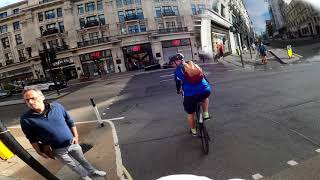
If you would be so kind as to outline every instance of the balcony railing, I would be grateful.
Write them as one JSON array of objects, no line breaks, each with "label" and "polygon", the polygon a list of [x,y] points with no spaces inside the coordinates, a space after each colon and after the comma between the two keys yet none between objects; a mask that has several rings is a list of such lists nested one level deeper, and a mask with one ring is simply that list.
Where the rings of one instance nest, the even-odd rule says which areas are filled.
[{"label": "balcony railing", "polygon": [[93,45],[104,43],[110,42],[108,37],[101,37],[103,38],[94,39],[86,41],[80,42],[77,43],[79,48]]},{"label": "balcony railing", "polygon": [[7,60],[5,61],[7,66],[8,65],[15,63],[13,61],[13,60]]},{"label": "balcony railing", "polygon": [[39,1],[39,4],[47,3],[55,0],[41,0],[43,1]]},{"label": "balcony railing", "polygon": [[162,12],[162,16],[177,16],[179,15],[172,11],[168,11],[166,12]]},{"label": "balcony railing", "polygon": [[188,32],[188,28],[186,27],[177,27],[175,28],[169,28],[163,29],[159,29],[159,33],[162,34],[170,33],[183,32]]},{"label": "balcony railing", "polygon": [[92,27],[97,26],[101,25],[100,24],[98,20],[90,20],[92,21],[88,21],[84,24],[84,28]]},{"label": "balcony railing", "polygon": [[19,57],[19,61],[22,62],[26,61],[28,60],[24,57]]},{"label": "balcony railing", "polygon": [[52,48],[55,52],[59,52],[64,51],[69,49],[69,46],[65,44],[66,45],[51,47],[51,50]]},{"label": "balcony railing", "polygon": [[45,30],[42,32],[42,36],[46,36],[59,33],[59,30],[56,28],[52,28]]},{"label": "balcony railing", "polygon": [[139,16],[135,15],[128,15],[130,16],[125,16],[125,21],[136,20],[140,19],[139,18]]}]

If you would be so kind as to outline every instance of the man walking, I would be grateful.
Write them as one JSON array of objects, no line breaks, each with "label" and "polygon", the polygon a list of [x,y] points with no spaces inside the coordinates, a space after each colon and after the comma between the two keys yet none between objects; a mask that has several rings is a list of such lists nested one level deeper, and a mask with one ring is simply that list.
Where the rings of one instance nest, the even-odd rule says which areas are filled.
[{"label": "man walking", "polygon": [[[85,158],[80,145],[78,143],[78,133],[73,120],[60,103],[48,103],[44,102],[45,98],[41,91],[35,88],[26,88],[22,94],[25,102],[30,109],[22,116],[20,121],[22,130],[33,147],[39,155],[45,158],[51,158],[60,160],[64,164],[71,168],[75,172],[81,176],[83,180],[91,180],[90,175],[106,176],[106,172],[95,169]],[[75,162],[77,161],[81,164],[79,165]]]}]

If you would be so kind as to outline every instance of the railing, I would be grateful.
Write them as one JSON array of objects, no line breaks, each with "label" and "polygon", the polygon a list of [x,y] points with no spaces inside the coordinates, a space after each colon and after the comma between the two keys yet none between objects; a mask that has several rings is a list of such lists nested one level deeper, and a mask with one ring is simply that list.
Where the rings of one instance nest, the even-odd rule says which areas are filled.
[{"label": "railing", "polygon": [[176,16],[179,14],[174,13],[176,12],[170,11],[172,12],[168,11],[170,12],[162,12],[162,16]]},{"label": "railing", "polygon": [[56,28],[49,28],[51,29],[44,30],[42,34],[42,36],[46,36],[54,34],[59,33],[59,30]]},{"label": "railing", "polygon": [[84,28],[92,27],[97,26],[101,25],[100,24],[98,20],[93,20],[91,21],[87,21],[84,26]]},{"label": "railing", "polygon": [[6,60],[5,63],[6,61],[6,65],[8,65],[13,64],[13,60]]},{"label": "railing", "polygon": [[139,16],[137,15],[128,15],[130,16],[125,16],[125,21],[136,20],[140,19],[139,18]]},{"label": "railing", "polygon": [[78,42],[77,44],[79,48],[93,45],[104,43],[110,42],[108,37],[101,37],[103,38],[94,39],[81,42]]},{"label": "railing", "polygon": [[39,1],[39,4],[47,3],[55,0],[41,0],[43,1]]},{"label": "railing", "polygon": [[157,31],[161,34],[169,33],[184,32],[188,32],[188,28],[186,27],[175,27],[177,28],[172,28],[160,29]]},{"label": "railing", "polygon": [[61,52],[62,51],[70,49],[69,48],[69,46],[67,45],[63,45],[61,46],[57,46],[53,48],[56,52]]},{"label": "railing", "polygon": [[24,57],[19,57],[19,61],[22,62],[26,61],[27,59]]}]

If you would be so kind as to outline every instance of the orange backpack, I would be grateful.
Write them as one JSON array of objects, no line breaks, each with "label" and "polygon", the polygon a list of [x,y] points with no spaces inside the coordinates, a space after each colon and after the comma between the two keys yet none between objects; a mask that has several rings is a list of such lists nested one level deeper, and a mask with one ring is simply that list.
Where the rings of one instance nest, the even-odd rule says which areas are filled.
[{"label": "orange backpack", "polygon": [[196,64],[191,61],[186,61],[188,62],[183,63],[183,71],[185,76],[187,80],[190,84],[196,84],[200,82],[201,82],[204,77],[204,74],[201,68]]}]

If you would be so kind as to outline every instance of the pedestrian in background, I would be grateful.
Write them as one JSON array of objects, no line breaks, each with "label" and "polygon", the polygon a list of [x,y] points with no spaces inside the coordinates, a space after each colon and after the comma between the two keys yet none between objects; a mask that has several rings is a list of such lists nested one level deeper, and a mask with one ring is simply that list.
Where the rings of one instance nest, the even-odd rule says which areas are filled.
[{"label": "pedestrian in background", "polygon": [[[22,130],[33,147],[40,156],[47,158],[57,159],[81,176],[83,180],[91,180],[90,175],[106,176],[106,172],[95,169],[86,159],[78,142],[78,132],[73,120],[71,117],[61,104],[57,103],[50,103],[44,102],[45,97],[41,91],[35,88],[26,88],[22,93],[25,103],[30,109],[21,118],[20,122]],[[79,165],[76,161],[80,163]]]},{"label": "pedestrian in background", "polygon": [[262,64],[267,64],[267,56],[266,58],[267,54],[267,50],[263,43],[260,43],[259,47],[258,48],[259,54],[261,58]]}]

